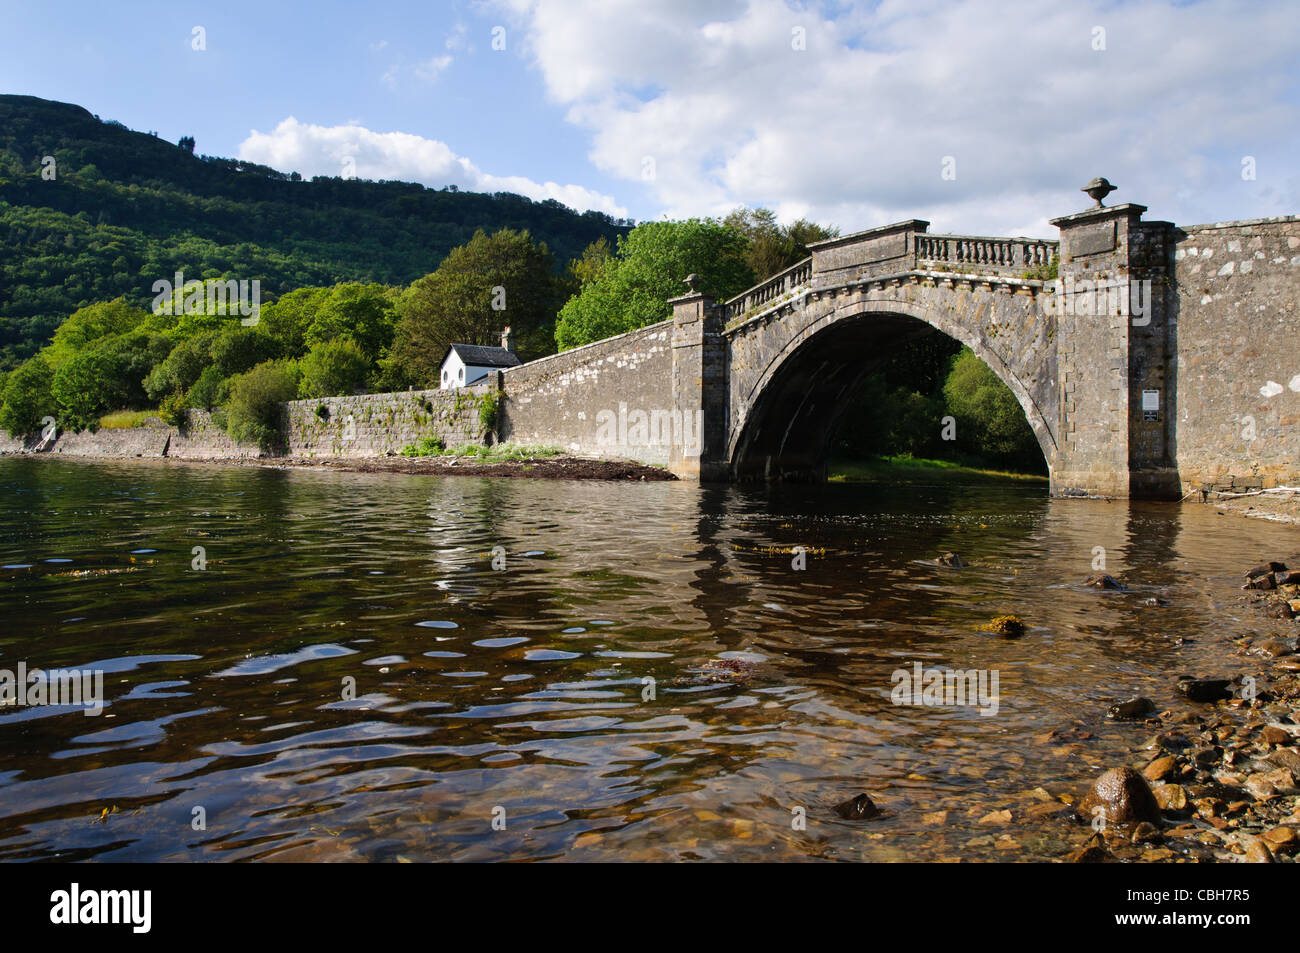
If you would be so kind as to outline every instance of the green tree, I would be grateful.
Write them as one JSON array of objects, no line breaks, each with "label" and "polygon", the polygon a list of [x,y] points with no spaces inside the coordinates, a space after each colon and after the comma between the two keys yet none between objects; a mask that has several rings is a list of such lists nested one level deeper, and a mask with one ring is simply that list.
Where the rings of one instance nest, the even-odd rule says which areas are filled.
[{"label": "green tree", "polygon": [[606,263],[596,278],[563,306],[556,323],[556,343],[564,350],[664,320],[670,315],[669,299],[687,293],[682,281],[693,272],[701,278],[701,290],[722,301],[754,284],[754,272],[745,259],[749,241],[734,228],[712,220],[693,219],[680,222],[643,223],[619,241],[617,255]]},{"label": "green tree", "polygon": [[212,364],[224,378],[247,371],[258,364],[282,356],[278,342],[259,326],[244,326],[234,323],[228,325],[213,338],[210,348]]},{"label": "green tree", "polygon": [[284,403],[297,398],[299,370],[293,361],[267,361],[231,379],[229,400],[226,405],[227,433],[238,442],[257,443],[264,452],[279,448],[284,443]]},{"label": "green tree", "polygon": [[350,337],[318,343],[300,362],[302,376],[298,396],[302,398],[315,398],[351,394],[365,383],[371,364],[363,350]]},{"label": "green tree", "polygon": [[304,287],[291,291],[272,303],[261,306],[258,326],[273,337],[278,343],[282,354],[291,357],[301,356],[307,351],[306,336],[322,306],[330,296],[331,289],[327,287]]},{"label": "green tree", "polygon": [[584,288],[596,282],[602,275],[613,257],[613,251],[607,239],[603,236],[590,244],[585,248],[581,257],[570,260],[567,269],[567,274],[574,287],[574,293],[578,293]]},{"label": "green tree", "polygon": [[144,380],[144,389],[152,400],[160,400],[165,395],[178,391],[184,392],[193,386],[205,369],[212,364],[211,345],[216,336],[215,332],[205,332],[178,343],[163,361],[154,366]]},{"label": "green tree", "polygon": [[44,357],[37,355],[27,360],[7,376],[0,405],[0,425],[14,438],[37,432],[44,416],[54,414],[56,407],[51,391],[53,372]]},{"label": "green tree", "polygon": [[144,310],[130,305],[123,297],[112,301],[88,305],[71,314],[57,329],[49,346],[44,351],[47,362],[56,369],[75,354],[90,344],[108,336],[121,334],[132,330],[150,316]]},{"label": "green tree", "polygon": [[57,415],[60,426],[67,430],[95,429],[100,415],[114,407],[104,383],[115,378],[117,367],[112,357],[102,350],[90,349],[75,354],[62,363],[54,374],[51,390],[58,409]]},{"label": "green tree", "polygon": [[948,409],[956,421],[958,444],[968,451],[1007,465],[1016,465],[1038,469],[1042,468],[1042,454],[1036,439],[1014,394],[969,348],[964,348],[955,358],[943,389]]},{"label": "green tree", "polygon": [[545,244],[535,244],[528,233],[504,229],[490,236],[479,230],[468,244],[454,249],[436,271],[414,282],[397,301],[398,322],[387,367],[389,378],[424,386],[436,386],[441,359],[450,343],[498,345],[505,326],[512,327],[517,351],[527,360],[553,352],[553,319],[560,292],[553,271],[553,260]]},{"label": "green tree", "polygon": [[749,209],[742,207],[730,212],[723,221],[745,236],[750,242],[744,258],[754,272],[757,282],[761,282],[809,256],[808,244],[838,236],[838,228],[821,226],[801,218],[786,226],[780,225],[772,211],[764,208]]},{"label": "green tree", "polygon": [[96,427],[100,414],[110,410],[143,408],[149,400],[143,382],[155,363],[162,361],[171,349],[171,341],[163,335],[132,332],[101,339],[75,353],[56,368],[51,385],[51,392],[57,405],[59,423],[66,429],[84,429]]},{"label": "green tree", "polygon": [[312,318],[303,335],[304,346],[314,349],[324,343],[345,338],[351,339],[369,361],[374,362],[391,344],[395,327],[395,290],[376,284],[344,283],[333,287],[315,310]]},{"label": "green tree", "polygon": [[230,391],[230,380],[224,377],[214,365],[208,365],[188,390],[185,403],[191,408],[210,409],[224,403],[228,399]]}]

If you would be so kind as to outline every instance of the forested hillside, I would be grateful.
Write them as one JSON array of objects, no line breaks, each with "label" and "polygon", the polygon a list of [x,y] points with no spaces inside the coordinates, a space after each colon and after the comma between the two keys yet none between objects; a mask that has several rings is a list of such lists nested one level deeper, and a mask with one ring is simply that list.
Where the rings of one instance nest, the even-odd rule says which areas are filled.
[{"label": "forested hillside", "polygon": [[511,193],[478,194],[405,183],[322,177],[307,181],[260,165],[194,154],[193,139],[175,144],[94,116],[81,107],[32,97],[0,95],[0,371],[12,368],[49,341],[58,324],[80,307],[121,297],[143,308],[153,299],[152,283],[184,270],[186,279],[229,278],[260,281],[264,302],[297,288],[353,282],[405,285],[433,271],[454,247],[467,243],[477,230],[527,230],[562,265],[603,236],[612,244],[627,228],[600,212],[577,213],[552,200],[537,202]]}]

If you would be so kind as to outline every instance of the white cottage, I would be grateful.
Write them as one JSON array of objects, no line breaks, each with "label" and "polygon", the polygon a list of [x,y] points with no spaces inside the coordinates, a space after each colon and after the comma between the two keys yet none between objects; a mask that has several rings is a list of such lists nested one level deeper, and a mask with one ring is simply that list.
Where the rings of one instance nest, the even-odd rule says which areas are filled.
[{"label": "white cottage", "polygon": [[440,383],[441,389],[451,389],[472,384],[487,376],[490,371],[516,366],[522,363],[513,352],[511,330],[507,327],[502,335],[502,347],[492,347],[454,343],[449,346],[441,364]]}]

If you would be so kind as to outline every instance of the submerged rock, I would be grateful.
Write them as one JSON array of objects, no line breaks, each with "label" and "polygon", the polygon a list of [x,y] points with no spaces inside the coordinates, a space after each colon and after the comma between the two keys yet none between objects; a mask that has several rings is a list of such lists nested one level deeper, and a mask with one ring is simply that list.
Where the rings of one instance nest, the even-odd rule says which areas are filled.
[{"label": "submerged rock", "polygon": [[1284,729],[1279,726],[1271,725],[1267,725],[1259,731],[1259,740],[1266,745],[1287,745],[1291,744],[1292,739],[1290,734]]},{"label": "submerged rock", "polygon": [[1159,806],[1162,810],[1177,812],[1185,810],[1188,802],[1185,789],[1179,784],[1172,783],[1161,785],[1153,793]]},{"label": "submerged rock", "polygon": [[1273,863],[1273,857],[1267,846],[1260,839],[1248,834],[1240,834],[1240,842],[1244,850],[1244,858],[1247,863]]},{"label": "submerged rock", "polygon": [[1191,701],[1205,703],[1214,702],[1231,696],[1231,689],[1232,681],[1228,679],[1196,678],[1182,678],[1177,685],[1177,690]]},{"label": "submerged rock", "polygon": [[1080,819],[1089,822],[1100,814],[1111,824],[1134,824],[1145,821],[1158,826],[1162,820],[1160,807],[1146,780],[1133,768],[1125,766],[1108,770],[1099,777],[1091,790],[1080,802],[1077,812]]},{"label": "submerged rock", "polygon": [[1019,637],[1025,633],[1026,627],[1022,619],[1013,615],[1002,615],[993,619],[981,626],[981,630],[1008,637]]},{"label": "submerged rock", "polygon": [[1123,584],[1113,577],[1107,574],[1101,573],[1097,573],[1087,577],[1084,584],[1091,587],[1123,592],[1126,588]]},{"label": "submerged rock", "polygon": [[1107,711],[1107,717],[1118,720],[1133,720],[1142,718],[1153,711],[1155,706],[1150,699],[1138,696],[1113,706]]},{"label": "submerged rock", "polygon": [[842,818],[852,820],[862,820],[877,817],[881,812],[871,800],[868,795],[864,793],[857,796],[836,806],[834,810]]}]

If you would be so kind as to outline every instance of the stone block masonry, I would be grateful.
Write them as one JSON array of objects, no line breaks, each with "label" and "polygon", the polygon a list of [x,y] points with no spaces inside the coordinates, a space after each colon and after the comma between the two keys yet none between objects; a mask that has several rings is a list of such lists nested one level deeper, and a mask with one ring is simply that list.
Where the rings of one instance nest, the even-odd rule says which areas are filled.
[{"label": "stone block masonry", "polygon": [[426,437],[439,437],[447,448],[469,443],[481,444],[484,429],[480,421],[480,407],[488,389],[486,384],[455,390],[427,390],[361,395],[292,401],[286,405],[288,450],[290,456],[308,458],[362,458],[395,454]]},{"label": "stone block masonry", "polygon": [[1177,290],[1176,314],[1178,394],[1176,454],[1184,490],[1249,490],[1296,483],[1300,477],[1300,278],[1300,217],[1287,217],[1220,223],[1175,230],[1174,270]]},{"label": "stone block masonry", "polygon": [[182,431],[171,427],[171,437],[165,455],[172,458],[197,461],[206,460],[254,459],[260,455],[259,447],[239,444],[233,440],[213,421],[210,412],[194,409],[189,412],[186,426]]},{"label": "stone block masonry", "polygon": [[502,439],[516,443],[552,445],[571,453],[600,455],[660,465],[669,464],[670,447],[662,442],[642,446],[637,440],[618,447],[601,442],[597,418],[602,410],[617,414],[622,403],[630,411],[672,410],[673,405],[672,321],[663,322],[505,370],[499,376],[502,393]]}]

